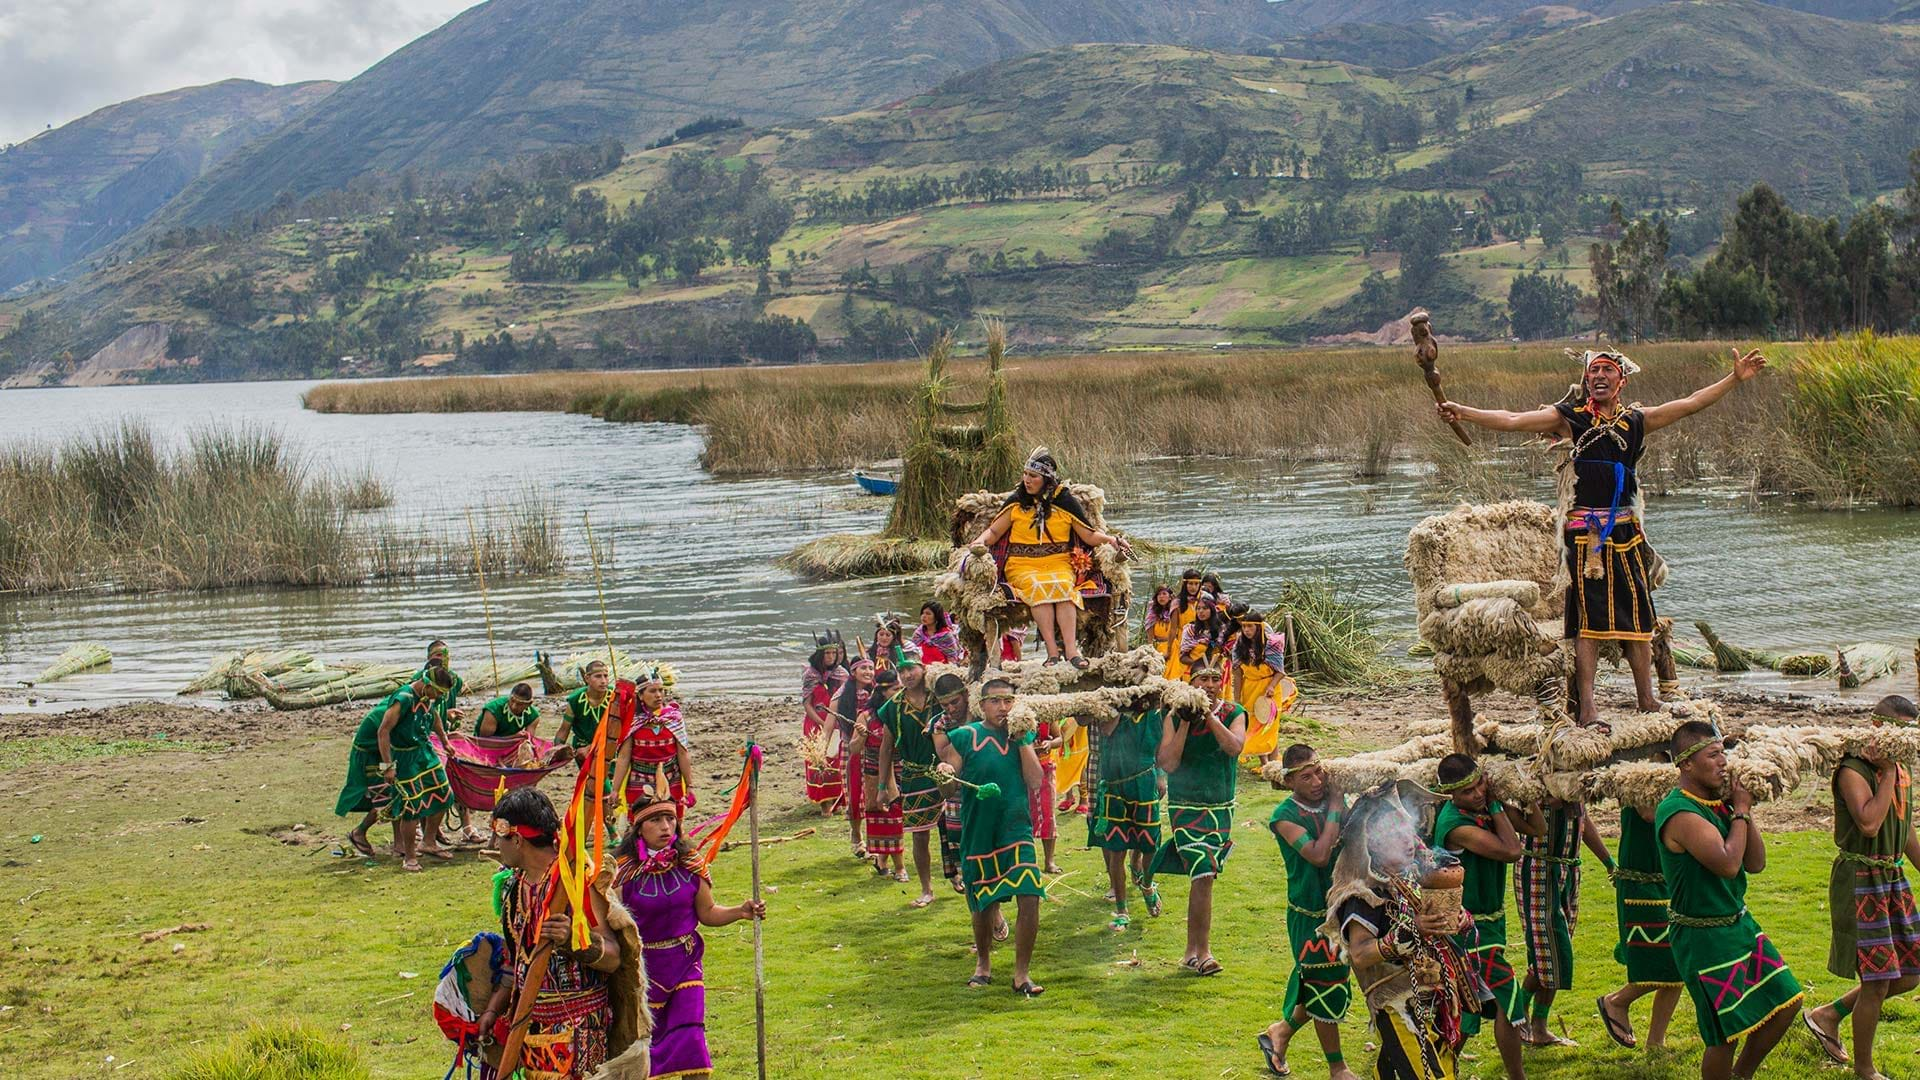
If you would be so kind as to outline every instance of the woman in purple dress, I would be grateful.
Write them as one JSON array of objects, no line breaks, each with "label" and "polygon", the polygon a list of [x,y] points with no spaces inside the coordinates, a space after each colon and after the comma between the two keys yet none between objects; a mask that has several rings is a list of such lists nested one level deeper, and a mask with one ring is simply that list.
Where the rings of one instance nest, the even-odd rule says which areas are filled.
[{"label": "woman in purple dress", "polygon": [[648,1003],[653,1022],[650,1076],[658,1078],[711,1077],[712,1065],[705,1034],[704,942],[697,928],[726,926],[746,918],[764,918],[765,904],[751,899],[731,908],[715,905],[706,868],[681,832],[681,808],[672,801],[655,798],[639,809],[635,824],[616,849],[615,887],[617,896],[638,926],[646,963]]}]

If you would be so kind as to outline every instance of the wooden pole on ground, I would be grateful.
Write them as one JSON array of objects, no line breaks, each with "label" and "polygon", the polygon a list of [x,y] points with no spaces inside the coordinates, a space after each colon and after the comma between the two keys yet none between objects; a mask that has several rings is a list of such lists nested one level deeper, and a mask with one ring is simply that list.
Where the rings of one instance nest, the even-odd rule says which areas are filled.
[{"label": "wooden pole on ground", "polygon": [[[759,1080],[766,1080],[767,1072],[763,935],[763,919],[755,918],[753,924],[756,1044]],[[749,790],[749,841],[751,852],[751,889],[753,901],[759,902],[761,898],[760,849],[758,815],[758,768],[750,767],[748,774]],[[752,744],[747,751],[752,754]]]},{"label": "wooden pole on ground", "polygon": [[492,666],[492,687],[497,690],[500,682],[487,588],[472,512],[469,507],[466,514],[472,552],[480,589],[483,608],[483,614],[489,646],[490,659]]}]

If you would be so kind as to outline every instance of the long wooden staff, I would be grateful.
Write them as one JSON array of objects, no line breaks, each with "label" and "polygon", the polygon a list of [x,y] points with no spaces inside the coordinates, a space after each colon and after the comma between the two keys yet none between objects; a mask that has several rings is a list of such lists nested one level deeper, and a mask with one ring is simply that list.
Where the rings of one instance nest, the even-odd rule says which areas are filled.
[{"label": "long wooden staff", "polygon": [[609,674],[610,684],[617,684],[618,677],[616,652],[611,638],[604,593],[600,563],[590,521],[590,512],[583,509],[583,520],[594,572],[596,588],[603,632],[609,652]]},{"label": "long wooden staff", "polygon": [[[1446,402],[1436,364],[1439,353],[1438,343],[1431,331],[1431,315],[1423,309],[1417,309],[1410,315],[1410,329],[1415,343],[1415,361],[1422,370],[1424,379],[1437,405]],[[1458,420],[1449,421],[1451,429],[1464,445],[1472,446],[1472,440],[1465,428]]]},{"label": "long wooden staff", "polygon": [[497,690],[500,683],[487,588],[472,512],[469,507],[466,512],[471,547],[482,600],[484,620],[487,634],[492,672],[492,686]]},{"label": "long wooden staff", "polygon": [[[759,1080],[766,1080],[767,1070],[763,936],[763,920],[756,917],[753,921],[756,1036],[756,1045]],[[748,808],[752,898],[757,903],[761,898],[760,851],[758,819],[758,769],[750,767],[748,775],[749,797]],[[747,753],[752,754],[751,742]]]}]

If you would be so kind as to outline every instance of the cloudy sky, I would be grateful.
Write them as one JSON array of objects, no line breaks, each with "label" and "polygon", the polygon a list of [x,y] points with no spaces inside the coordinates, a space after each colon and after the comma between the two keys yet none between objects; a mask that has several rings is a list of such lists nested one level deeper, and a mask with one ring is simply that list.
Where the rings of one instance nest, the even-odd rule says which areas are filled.
[{"label": "cloudy sky", "polygon": [[277,83],[323,78],[345,80],[479,0],[0,0],[0,143],[18,141],[112,103],[147,94],[234,77]]}]

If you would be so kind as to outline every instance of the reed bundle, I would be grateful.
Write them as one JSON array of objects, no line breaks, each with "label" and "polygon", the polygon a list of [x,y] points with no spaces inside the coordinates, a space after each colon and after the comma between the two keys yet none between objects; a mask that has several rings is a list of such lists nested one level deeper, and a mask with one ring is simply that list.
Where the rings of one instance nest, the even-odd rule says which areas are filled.
[{"label": "reed bundle", "polygon": [[103,645],[89,642],[74,644],[61,653],[34,681],[36,685],[49,683],[65,677],[110,666],[112,653]]},{"label": "reed bundle", "polygon": [[207,671],[178,690],[176,694],[185,695],[225,688],[230,681],[250,675],[273,677],[298,669],[314,667],[317,663],[310,653],[299,649],[272,650],[259,649],[243,652],[230,653],[214,658]]}]

